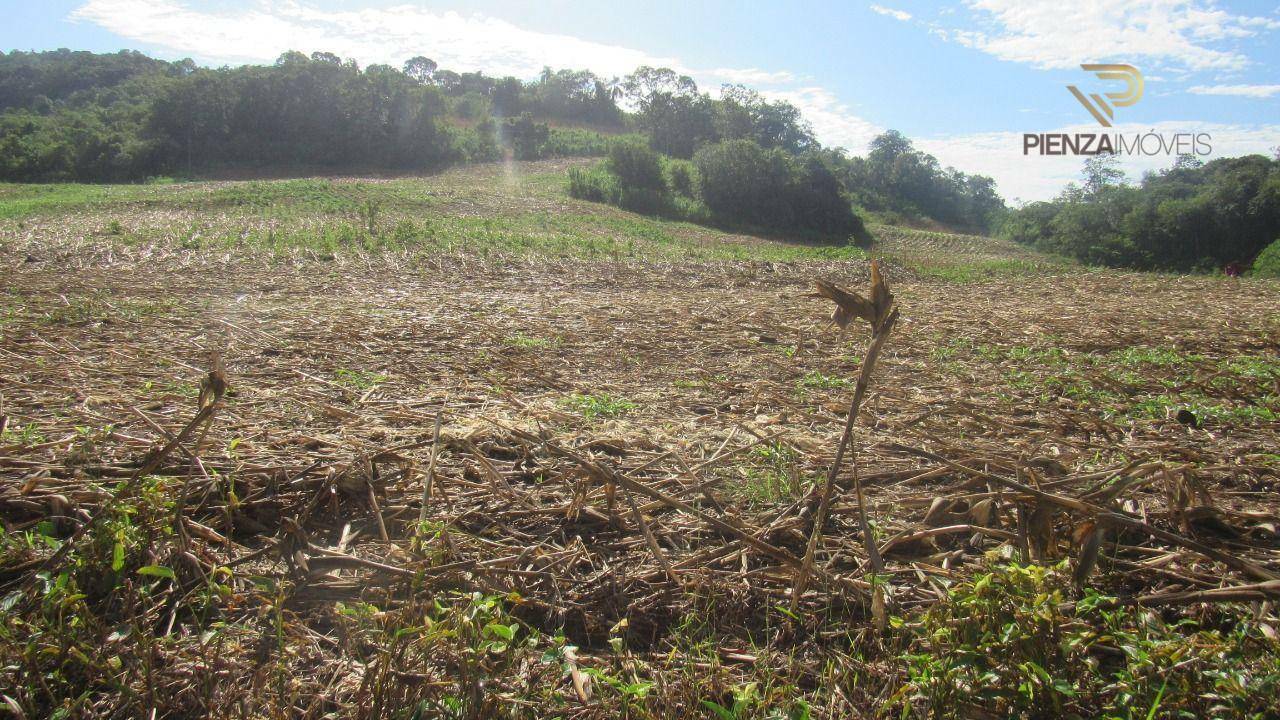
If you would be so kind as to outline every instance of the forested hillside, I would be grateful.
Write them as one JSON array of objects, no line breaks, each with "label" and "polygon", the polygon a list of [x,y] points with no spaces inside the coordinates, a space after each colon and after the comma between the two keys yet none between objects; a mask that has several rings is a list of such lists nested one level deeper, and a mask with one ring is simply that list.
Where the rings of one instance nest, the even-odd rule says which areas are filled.
[{"label": "forested hillside", "polygon": [[1113,156],[1100,156],[1087,163],[1083,185],[1071,185],[1054,201],[1032,203],[1010,214],[1002,232],[1008,238],[1047,252],[1070,256],[1090,264],[1160,270],[1213,270],[1231,264],[1246,265],[1280,237],[1280,160],[1253,155],[1203,162],[1190,156],[1179,158],[1171,169],[1146,176],[1137,186],[1126,184]]},{"label": "forested hillside", "polygon": [[400,69],[384,65],[360,66],[330,53],[285,53],[272,65],[213,69],[197,67],[192,61],[164,62],[130,51],[107,55],[63,51],[0,54],[0,179],[23,182],[123,182],[170,175],[192,176],[248,170],[418,171],[512,155],[519,159],[605,154],[610,136],[637,132],[654,151],[675,158],[691,159],[701,147],[738,140],[736,147],[792,160],[833,180],[830,189],[860,208],[910,220],[931,221],[973,231],[988,231],[1005,210],[990,178],[965,175],[912,148],[904,136],[892,131],[878,139],[866,159],[820,145],[798,108],[740,85],[725,85],[714,96],[671,69],[643,67],[623,78],[602,78],[586,71],[547,69],[533,81],[450,71],[426,57],[411,58]]}]

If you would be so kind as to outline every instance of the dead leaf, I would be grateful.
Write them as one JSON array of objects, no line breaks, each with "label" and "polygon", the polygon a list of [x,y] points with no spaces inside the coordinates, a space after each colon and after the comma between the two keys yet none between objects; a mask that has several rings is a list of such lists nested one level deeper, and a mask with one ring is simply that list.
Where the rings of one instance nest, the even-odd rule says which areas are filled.
[{"label": "dead leaf", "polygon": [[872,321],[874,329],[879,329],[890,313],[893,303],[893,297],[881,272],[878,261],[872,259],[871,266],[871,302],[874,308],[875,315]]},{"label": "dead leaf", "polygon": [[1076,527],[1073,533],[1081,547],[1073,574],[1073,582],[1078,587],[1083,587],[1092,573],[1096,566],[1105,534],[1105,528],[1101,525],[1088,520]]},{"label": "dead leaf", "polygon": [[837,307],[833,312],[831,319],[842,329],[846,329],[854,318],[861,318],[874,325],[877,316],[874,304],[859,294],[845,290],[829,282],[822,280],[816,281],[817,296],[825,297],[835,302]]},{"label": "dead leaf", "polygon": [[210,355],[210,368],[206,377],[202,379],[198,399],[198,408],[202,409],[209,405],[220,402],[227,390],[228,386],[221,352],[213,351]]},{"label": "dead leaf", "polygon": [[894,306],[893,296],[876,260],[871,261],[871,273],[870,300],[857,293],[841,288],[825,280],[816,280],[817,293],[813,297],[825,297],[835,302],[837,306],[831,318],[841,329],[845,329],[854,318],[860,318],[868,322],[874,331],[878,331],[893,312]]},{"label": "dead leaf", "polygon": [[976,503],[970,508],[968,514],[970,523],[984,527],[991,527],[995,514],[995,507],[993,499],[987,498]]},{"label": "dead leaf", "polygon": [[1240,531],[1231,523],[1223,512],[1212,506],[1201,505],[1188,509],[1184,514],[1187,525],[1197,534],[1207,533],[1224,537],[1236,538],[1240,536]]}]

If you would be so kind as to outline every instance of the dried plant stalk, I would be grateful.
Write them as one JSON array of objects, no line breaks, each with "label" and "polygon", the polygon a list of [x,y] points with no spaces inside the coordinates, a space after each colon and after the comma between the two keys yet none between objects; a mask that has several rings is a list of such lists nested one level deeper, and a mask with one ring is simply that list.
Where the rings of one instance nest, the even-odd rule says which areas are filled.
[{"label": "dried plant stalk", "polygon": [[[832,319],[843,328],[854,317],[861,317],[872,325],[872,339],[864,358],[844,428],[836,453],[820,495],[820,501],[802,564],[797,573],[791,601],[792,612],[795,612],[813,569],[817,547],[827,518],[836,477],[851,439],[852,431],[880,352],[898,318],[899,312],[877,263],[873,261],[871,267],[871,300],[822,281],[817,283],[819,296],[826,297],[836,302],[837,306]],[[883,564],[867,520],[860,483],[855,472],[855,490],[859,512],[859,520],[870,566],[875,573],[883,572]]]}]

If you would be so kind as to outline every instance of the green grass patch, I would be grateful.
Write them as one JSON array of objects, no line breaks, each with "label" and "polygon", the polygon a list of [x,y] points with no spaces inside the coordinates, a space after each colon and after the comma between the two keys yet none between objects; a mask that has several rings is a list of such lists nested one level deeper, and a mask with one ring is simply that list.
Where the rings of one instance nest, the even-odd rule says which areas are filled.
[{"label": "green grass patch", "polygon": [[854,381],[846,378],[832,376],[824,374],[818,371],[810,371],[800,378],[797,382],[799,389],[824,389],[826,390],[847,388],[854,386]]},{"label": "green grass patch", "polygon": [[343,368],[335,370],[335,379],[340,384],[355,390],[364,391],[371,389],[387,381],[388,377],[381,374],[366,371]]},{"label": "green grass patch", "polygon": [[1274,355],[1244,356],[1225,359],[1218,364],[1218,368],[1233,377],[1261,381],[1280,379],[1280,356]]},{"label": "green grass patch", "polygon": [[162,313],[172,308],[174,304],[172,300],[160,301],[151,301],[114,298],[104,292],[91,295],[66,297],[63,303],[45,312],[40,318],[41,323],[52,325],[75,325],[99,322],[120,321],[137,322],[146,317]]},{"label": "green grass patch", "polygon": [[749,504],[773,504],[783,500],[797,497],[811,485],[812,479],[805,476],[801,469],[799,453],[789,445],[776,442],[757,446],[748,452],[744,463],[730,470],[736,474],[724,483],[723,489],[726,495]]},{"label": "green grass patch", "polygon": [[[128,185],[0,184],[0,219],[14,220],[7,234],[16,238],[31,220],[43,226],[65,221],[92,228],[84,234],[87,241],[224,251],[250,249],[287,255],[306,250],[323,255],[390,252],[417,255],[468,253],[483,256],[517,255],[584,259],[828,261],[865,260],[869,255],[855,244],[812,242],[802,233],[784,233],[785,239],[753,237],[702,224],[693,208],[680,211],[694,222],[640,215],[616,208],[568,198],[566,187],[568,170],[560,163],[491,164],[455,168],[438,175],[381,180],[316,178],[222,182],[208,181]],[[594,142],[591,136],[567,129],[555,135],[570,145]],[[677,194],[676,203],[693,203],[692,199]]]},{"label": "green grass patch", "polygon": [[1018,259],[997,259],[972,262],[961,262],[954,264],[936,264],[914,263],[908,260],[903,263],[923,277],[948,282],[962,284],[978,283],[994,279],[1031,276],[1044,273],[1049,269],[1044,262]]},{"label": "green grass patch", "polygon": [[607,394],[574,394],[561,399],[561,406],[580,414],[584,419],[591,420],[603,418],[614,418],[622,416],[639,409],[640,405],[628,399]]},{"label": "green grass patch", "polygon": [[520,333],[515,334],[504,338],[504,343],[512,347],[523,349],[535,350],[540,349],[547,349],[555,346],[559,343],[558,339],[552,339],[527,336]]},{"label": "green grass patch", "polygon": [[[1001,367],[1002,382],[1009,391],[1037,396],[1035,401],[1045,405],[1058,396],[1068,398],[1110,420],[1125,423],[1167,420],[1183,409],[1192,412],[1200,423],[1231,425],[1253,425],[1275,422],[1280,413],[1280,403],[1271,384],[1280,376],[1280,360],[1270,355],[1244,356],[1214,360],[1203,355],[1165,346],[1133,346],[1102,353],[1073,352],[1054,345],[992,345],[979,343],[967,338],[955,338],[934,347],[930,357],[942,369],[955,375],[971,371],[976,360]],[[996,393],[1011,403],[1018,400],[1007,392]]]}]

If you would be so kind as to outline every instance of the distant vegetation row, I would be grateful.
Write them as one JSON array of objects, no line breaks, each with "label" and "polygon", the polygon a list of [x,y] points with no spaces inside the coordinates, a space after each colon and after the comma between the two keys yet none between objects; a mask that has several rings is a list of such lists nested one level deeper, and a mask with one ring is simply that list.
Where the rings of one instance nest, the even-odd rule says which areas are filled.
[{"label": "distant vegetation row", "polygon": [[591,169],[572,168],[570,172],[569,192],[574,197],[617,205],[634,211],[729,227],[806,233],[821,238],[839,238],[865,245],[870,239],[859,216],[855,214],[839,180],[817,153],[796,157],[777,148],[766,149],[749,139],[730,140],[701,146],[691,161],[660,156],[642,141],[620,139],[612,142],[607,160]]},{"label": "distant vegetation row", "polygon": [[132,182],[154,177],[245,173],[424,171],[464,162],[609,154],[599,166],[573,173],[572,194],[653,214],[721,225],[844,238],[865,238],[860,215],[883,223],[935,225],[966,232],[999,234],[1041,250],[1100,265],[1182,271],[1253,265],[1254,274],[1280,273],[1280,247],[1265,248],[1280,236],[1280,162],[1259,156],[1215,160],[1202,166],[1190,158],[1131,187],[1106,156],[1089,163],[1083,186],[1071,186],[1054,200],[1008,210],[990,178],[943,167],[895,130],[876,137],[864,158],[820,145],[797,107],[739,85],[725,85],[715,98],[671,69],[643,67],[623,78],[604,79],[586,71],[546,70],[534,81],[452,72],[421,56],[397,68],[379,64],[361,68],[330,53],[285,53],[273,65],[210,69],[186,60],[167,63],[130,50],[109,54],[60,51],[0,53],[0,180],[23,182]]},{"label": "distant vegetation row", "polygon": [[1072,184],[1053,201],[1032,203],[1010,213],[1001,230],[1005,237],[1041,250],[1075,258],[1089,264],[1155,270],[1184,271],[1250,270],[1257,276],[1280,277],[1280,160],[1255,155],[1204,162],[1189,156],[1179,158],[1171,169],[1146,175],[1138,186],[1126,184],[1113,156],[1098,156],[1086,164],[1083,186]]},{"label": "distant vegetation row", "polygon": [[[191,61],[163,62],[133,51],[106,54],[63,51],[0,54],[0,179],[21,182],[128,182],[155,176],[193,176],[249,170],[419,171],[461,162],[495,160],[509,153],[519,159],[605,154],[610,136],[634,133],[655,151],[676,159],[692,159],[701,148],[747,140],[762,152],[743,161],[773,164],[770,191],[795,185],[801,171],[828,184],[818,193],[838,193],[847,204],[896,220],[931,222],[977,232],[993,229],[1005,210],[991,179],[942,168],[935,158],[915,150],[904,136],[891,131],[878,140],[877,151],[864,159],[819,144],[797,107],[768,99],[742,85],[725,85],[714,99],[691,79],[667,69],[643,67],[624,78],[603,79],[585,71],[547,69],[534,81],[449,71],[425,57],[412,58],[399,69],[384,65],[359,66],[329,53],[284,53],[274,65],[203,69]],[[805,218],[804,226],[825,226],[828,218]],[[774,209],[766,211],[775,226],[786,218]],[[806,212],[802,202],[791,211]]]}]

